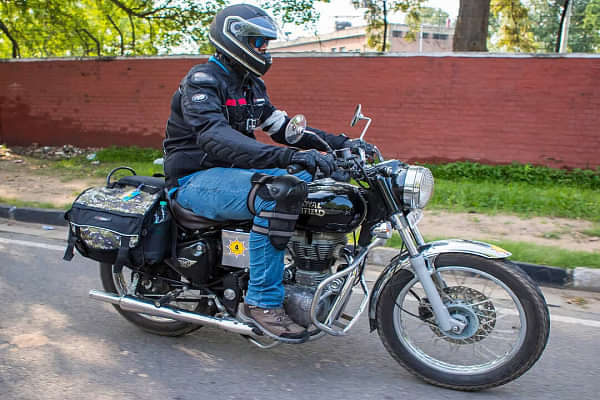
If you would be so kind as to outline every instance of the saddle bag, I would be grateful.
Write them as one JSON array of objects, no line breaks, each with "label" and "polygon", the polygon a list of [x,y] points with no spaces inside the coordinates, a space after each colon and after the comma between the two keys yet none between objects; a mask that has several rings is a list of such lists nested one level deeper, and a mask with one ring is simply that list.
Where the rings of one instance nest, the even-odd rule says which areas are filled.
[{"label": "saddle bag", "polygon": [[70,210],[65,213],[65,218],[69,223],[68,245],[63,258],[69,261],[74,257],[74,248],[83,256],[101,262],[113,264],[116,271],[124,265],[135,266],[158,263],[169,255],[171,236],[171,219],[166,201],[164,201],[164,179],[155,177],[137,176],[127,176],[111,184],[110,179],[113,173],[122,168],[134,171],[127,167],[120,167],[109,173],[106,186],[88,188],[76,198]]}]

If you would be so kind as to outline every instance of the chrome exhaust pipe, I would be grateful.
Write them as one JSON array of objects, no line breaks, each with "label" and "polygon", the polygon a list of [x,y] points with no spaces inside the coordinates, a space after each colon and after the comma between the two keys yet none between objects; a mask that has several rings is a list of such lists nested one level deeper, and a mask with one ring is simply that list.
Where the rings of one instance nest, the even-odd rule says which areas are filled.
[{"label": "chrome exhaust pipe", "polygon": [[189,323],[220,328],[231,332],[254,337],[259,336],[252,326],[236,320],[232,318],[217,318],[188,311],[177,309],[167,306],[157,307],[153,302],[128,296],[120,296],[116,294],[97,290],[90,290],[89,295],[91,299],[102,301],[117,305],[123,310],[155,316],[162,317]]}]

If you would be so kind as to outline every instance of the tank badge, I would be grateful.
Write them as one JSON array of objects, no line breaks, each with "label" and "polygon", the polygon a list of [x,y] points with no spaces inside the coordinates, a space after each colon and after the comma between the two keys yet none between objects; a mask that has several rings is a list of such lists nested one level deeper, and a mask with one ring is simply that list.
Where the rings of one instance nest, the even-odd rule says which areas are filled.
[{"label": "tank badge", "polygon": [[184,258],[177,258],[177,260],[179,264],[180,267],[185,268],[189,268],[195,264],[196,264],[197,261]]},{"label": "tank badge", "polygon": [[228,246],[230,254],[237,256],[241,256],[244,255],[245,249],[244,244],[237,240],[235,240],[230,242]]},{"label": "tank badge", "polygon": [[315,215],[321,217],[325,216],[325,211],[320,203],[315,201],[304,201],[302,208],[302,214],[311,215]]}]

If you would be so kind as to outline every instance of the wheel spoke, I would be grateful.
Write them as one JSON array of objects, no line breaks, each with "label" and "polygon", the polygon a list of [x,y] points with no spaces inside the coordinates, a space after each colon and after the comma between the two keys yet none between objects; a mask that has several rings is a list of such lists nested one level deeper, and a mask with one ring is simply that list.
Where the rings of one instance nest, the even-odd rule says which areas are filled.
[{"label": "wheel spoke", "polygon": [[501,358],[501,355],[493,351],[487,346],[481,343],[483,342],[478,342],[479,344],[479,346],[478,346],[480,350],[486,350],[484,351],[493,356],[494,356],[494,359],[498,359]]},{"label": "wheel spoke", "polygon": [[474,303],[470,303],[470,306],[477,306],[483,304],[489,303],[493,303],[492,300],[488,299],[478,302]]}]

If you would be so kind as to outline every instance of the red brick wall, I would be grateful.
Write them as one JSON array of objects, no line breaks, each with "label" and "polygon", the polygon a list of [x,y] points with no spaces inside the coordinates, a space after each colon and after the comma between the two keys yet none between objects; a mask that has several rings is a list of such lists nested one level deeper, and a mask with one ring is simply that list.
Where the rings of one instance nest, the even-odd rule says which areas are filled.
[{"label": "red brick wall", "polygon": [[[363,126],[350,128],[349,122],[357,102],[362,103],[364,114],[374,119],[366,138],[380,147],[386,156],[411,161],[441,161],[470,160],[494,163],[524,162],[559,167],[593,168],[600,165],[600,57],[591,57],[395,56],[376,57],[362,56],[311,56],[296,57],[277,56],[271,71],[265,77],[272,103],[291,114],[304,113],[312,126],[357,137]],[[204,57],[188,58],[164,58],[94,60],[0,61],[0,143],[25,145],[35,142],[50,145],[70,143],[85,146],[129,145],[160,146],[172,94],[181,78],[193,64],[206,61]]]}]

